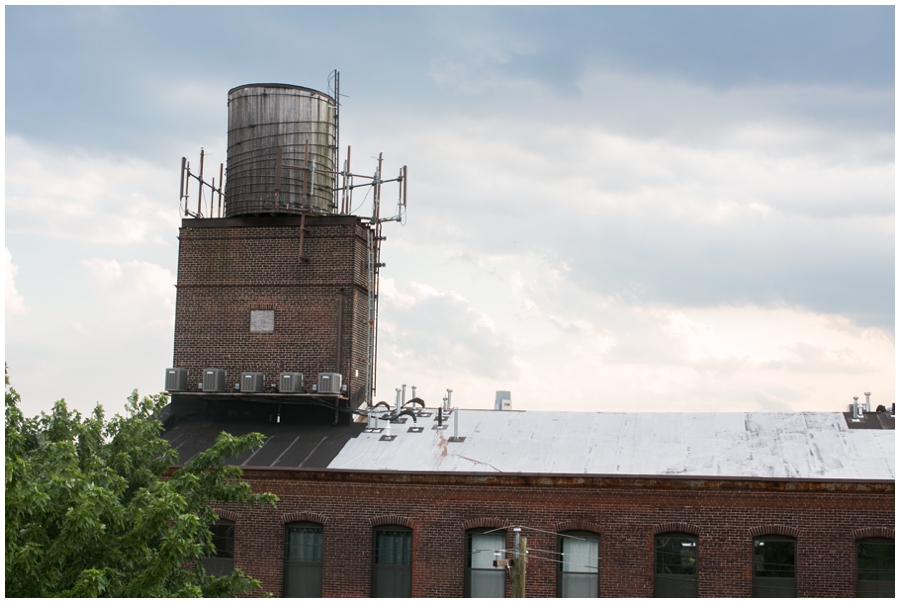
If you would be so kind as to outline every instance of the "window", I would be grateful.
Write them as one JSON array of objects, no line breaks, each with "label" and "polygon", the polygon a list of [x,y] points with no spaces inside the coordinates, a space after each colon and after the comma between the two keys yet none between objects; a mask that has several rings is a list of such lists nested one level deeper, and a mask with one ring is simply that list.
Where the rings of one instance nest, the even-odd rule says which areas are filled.
[{"label": "window", "polygon": [[654,597],[698,597],[698,592],[697,576],[698,572],[698,538],[694,535],[683,533],[666,533],[655,536],[655,562]]},{"label": "window", "polygon": [[565,598],[594,598],[599,597],[599,537],[595,533],[578,531],[579,532],[567,532],[559,536],[559,549],[562,554],[559,565],[558,582],[558,596]]},{"label": "window", "polygon": [[766,535],[755,538],[753,542],[753,597],[797,597],[797,540],[788,536],[772,535]]},{"label": "window", "polygon": [[215,552],[213,556],[201,558],[201,563],[206,573],[215,576],[226,576],[232,573],[234,566],[234,544],[235,522],[227,520],[219,520],[210,525]]},{"label": "window", "polygon": [[372,597],[398,597],[407,598],[411,597],[412,565],[412,530],[401,526],[381,526],[375,529],[374,538],[373,570],[372,579]]},{"label": "window", "polygon": [[466,567],[464,587],[465,596],[473,598],[501,598],[505,597],[506,575],[504,567],[494,567],[493,562],[496,559],[506,558],[506,531],[488,528],[467,531]]},{"label": "window", "polygon": [[285,548],[283,586],[283,597],[321,597],[322,589],[322,565],[323,527],[319,524],[304,522],[286,524],[285,531]]},{"label": "window", "polygon": [[857,541],[857,597],[894,597],[894,570],[895,566],[894,547],[894,539],[884,538],[866,538]]}]

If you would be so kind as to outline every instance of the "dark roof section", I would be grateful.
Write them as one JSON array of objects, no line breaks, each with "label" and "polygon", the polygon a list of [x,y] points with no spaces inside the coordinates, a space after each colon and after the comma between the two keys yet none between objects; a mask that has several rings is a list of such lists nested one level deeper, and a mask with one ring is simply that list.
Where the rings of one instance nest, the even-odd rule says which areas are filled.
[{"label": "dark roof section", "polygon": [[179,463],[185,464],[201,452],[211,447],[220,433],[225,432],[238,437],[255,431],[267,437],[265,444],[258,449],[246,451],[239,456],[228,459],[227,463],[244,467],[294,469],[299,468],[322,469],[327,467],[349,440],[359,435],[366,427],[365,423],[348,423],[345,419],[335,426],[333,419],[335,412],[319,407],[280,406],[276,404],[241,405],[239,411],[237,405],[213,403],[175,398],[159,415],[166,428],[162,436],[179,454]]},{"label": "dark roof section", "polygon": [[852,412],[843,412],[847,425],[851,429],[870,429],[895,430],[895,419],[890,412],[883,411],[881,412],[864,412],[862,418],[855,423],[852,419]]}]

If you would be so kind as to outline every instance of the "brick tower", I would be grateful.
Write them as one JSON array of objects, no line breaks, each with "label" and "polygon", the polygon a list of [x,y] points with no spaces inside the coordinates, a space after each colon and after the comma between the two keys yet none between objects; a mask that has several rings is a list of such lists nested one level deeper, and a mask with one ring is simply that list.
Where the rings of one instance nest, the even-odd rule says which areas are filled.
[{"label": "brick tower", "polygon": [[[366,403],[374,386],[374,360],[377,308],[378,249],[381,239],[377,200],[382,181],[378,172],[367,184],[354,185],[346,163],[343,172],[335,169],[337,150],[337,107],[332,97],[303,87],[278,84],[253,84],[229,90],[228,177],[224,192],[220,170],[219,188],[204,181],[202,158],[198,176],[183,161],[182,196],[187,213],[180,228],[173,366],[167,370],[166,386],[176,405],[209,409],[211,405],[231,414],[246,414],[248,408],[278,408],[278,421],[285,405],[315,407],[320,416],[338,418],[337,408],[354,409]],[[374,186],[376,203],[372,218],[349,215],[350,203],[346,194],[356,186]],[[190,211],[187,190],[192,179],[198,181],[202,197],[196,201],[197,212]],[[395,181],[404,184],[405,169]],[[327,406],[337,406],[332,416]]]}]

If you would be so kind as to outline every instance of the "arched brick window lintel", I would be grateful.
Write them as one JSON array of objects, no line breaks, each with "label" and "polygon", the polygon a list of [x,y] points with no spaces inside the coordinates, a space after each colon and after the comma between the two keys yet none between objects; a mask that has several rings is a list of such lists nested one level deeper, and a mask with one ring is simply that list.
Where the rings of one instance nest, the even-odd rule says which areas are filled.
[{"label": "arched brick window lintel", "polygon": [[755,537],[772,534],[787,536],[799,539],[801,534],[800,530],[796,527],[780,525],[767,525],[765,526],[760,526],[750,529],[750,533],[751,537]]},{"label": "arched brick window lintel", "polygon": [[503,528],[511,526],[511,522],[508,520],[496,518],[477,518],[466,520],[463,524],[463,530],[467,530],[481,528]]},{"label": "arched brick window lintel", "polygon": [[554,530],[559,533],[563,532],[580,530],[594,533],[601,534],[601,527],[599,524],[585,520],[575,519],[557,523]]},{"label": "arched brick window lintel", "polygon": [[238,521],[238,514],[233,511],[225,509],[213,508],[213,512],[221,519],[236,522]]},{"label": "arched brick window lintel", "polygon": [[383,515],[381,516],[373,517],[368,520],[369,526],[374,528],[375,527],[385,525],[398,525],[412,529],[416,528],[415,522],[410,518],[398,515]]},{"label": "arched brick window lintel", "polygon": [[654,529],[654,535],[670,532],[678,532],[692,534],[699,537],[701,535],[701,531],[700,527],[684,522],[667,522],[669,523],[658,524]]},{"label": "arched brick window lintel", "polygon": [[281,518],[283,524],[304,521],[326,525],[328,520],[326,516],[316,513],[302,511],[304,512],[292,512],[283,514]]},{"label": "arched brick window lintel", "polygon": [[853,531],[853,536],[854,540],[865,538],[883,537],[884,538],[895,538],[895,532],[894,528],[881,526],[883,527],[872,527],[860,528]]}]

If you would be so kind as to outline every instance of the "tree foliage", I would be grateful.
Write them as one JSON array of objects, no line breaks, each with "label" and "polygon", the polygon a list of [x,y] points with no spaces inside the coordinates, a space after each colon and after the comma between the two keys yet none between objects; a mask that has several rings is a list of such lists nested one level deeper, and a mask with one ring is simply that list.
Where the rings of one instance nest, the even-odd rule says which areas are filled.
[{"label": "tree foliage", "polygon": [[178,462],[177,453],[160,436],[162,425],[155,417],[166,402],[165,395],[139,398],[136,390],[129,399],[125,418],[118,415],[107,421],[99,404],[89,417],[68,409],[61,399],[50,413],[27,419],[19,408],[20,398],[6,376],[6,431],[5,482],[6,493],[5,554],[6,597],[88,596],[141,597],[231,596],[259,588],[259,582],[236,571],[228,577],[207,576],[198,560],[215,552],[209,525],[218,518],[211,507],[213,503],[275,504],[273,494],[254,494],[241,477],[240,467],[226,465],[223,460],[262,443],[262,434],[234,437],[222,432],[216,444],[167,476],[167,472]]}]

